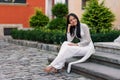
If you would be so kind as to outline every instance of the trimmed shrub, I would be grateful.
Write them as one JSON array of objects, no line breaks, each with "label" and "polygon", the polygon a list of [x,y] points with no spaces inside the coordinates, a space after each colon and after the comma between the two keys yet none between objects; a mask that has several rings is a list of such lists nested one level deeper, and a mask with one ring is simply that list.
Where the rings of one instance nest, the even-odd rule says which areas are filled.
[{"label": "trimmed shrub", "polygon": [[66,16],[68,13],[68,9],[66,5],[67,4],[58,3],[54,6],[53,6],[52,10],[52,14],[57,17],[61,17],[59,18]]},{"label": "trimmed shrub", "polygon": [[56,4],[54,7],[53,5],[52,11],[53,15],[57,17],[56,18],[52,20],[51,19],[51,23],[50,21],[49,24],[48,23],[47,28],[53,30],[58,30],[56,29],[61,30],[65,30],[66,25],[66,21],[65,17],[68,13],[68,9],[66,5],[61,3]]},{"label": "trimmed shrub", "polygon": [[115,17],[113,13],[112,13],[110,9],[104,6],[104,0],[103,2],[99,4],[98,1],[99,0],[90,0],[88,3],[88,5],[86,7],[82,17],[81,22],[85,23],[90,27],[91,27],[92,34],[93,33],[104,33],[110,31],[112,27],[112,23],[115,19]]},{"label": "trimmed shrub", "polygon": [[58,29],[59,30],[65,30],[66,24],[66,19],[64,18],[57,18],[53,19],[48,25],[47,28],[51,29],[52,30]]},{"label": "trimmed shrub", "polygon": [[36,28],[43,27],[47,25],[49,21],[49,18],[45,15],[44,15],[40,9],[36,9],[36,11],[35,15],[31,16],[29,22],[31,27]]}]

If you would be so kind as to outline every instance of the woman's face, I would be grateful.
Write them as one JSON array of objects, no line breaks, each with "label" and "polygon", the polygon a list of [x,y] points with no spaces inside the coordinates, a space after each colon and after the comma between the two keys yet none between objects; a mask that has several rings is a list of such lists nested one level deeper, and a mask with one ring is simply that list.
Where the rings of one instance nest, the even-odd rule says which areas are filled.
[{"label": "woman's face", "polygon": [[71,25],[72,26],[76,26],[77,24],[77,19],[75,17],[71,16],[69,17],[69,21]]}]

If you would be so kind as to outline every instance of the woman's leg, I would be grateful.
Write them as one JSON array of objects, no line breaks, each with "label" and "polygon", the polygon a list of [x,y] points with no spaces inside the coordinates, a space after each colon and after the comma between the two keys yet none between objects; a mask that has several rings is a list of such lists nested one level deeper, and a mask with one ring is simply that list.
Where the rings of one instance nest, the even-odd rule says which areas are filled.
[{"label": "woman's leg", "polygon": [[[58,64],[57,65],[53,65],[56,64],[56,62],[56,60],[57,62],[59,57],[57,56],[51,64],[47,67],[45,69],[46,72],[51,72],[52,70],[52,73],[54,68],[54,70],[57,69],[61,69],[64,64],[65,61],[64,60],[60,63],[61,62],[57,63]],[[58,55],[61,53],[63,52],[64,48],[67,44],[68,43],[70,42],[64,42],[61,47],[59,52]]]},{"label": "woman's leg", "polygon": [[78,55],[78,52],[79,54],[80,52],[79,56],[84,56],[84,53],[80,53],[82,50],[79,46],[70,46],[67,44],[71,42],[64,42],[62,45],[60,50],[57,56],[50,65],[57,69],[62,69],[60,68],[64,67],[64,64],[66,60],[67,59],[72,57]]},{"label": "woman's leg", "polygon": [[[64,42],[61,47],[59,52],[57,56],[49,66],[48,68],[52,69],[53,68],[58,69],[64,68],[63,67],[66,60],[67,59],[72,57],[78,55],[79,52],[79,56],[84,56],[84,54],[82,50],[84,50],[81,46],[81,48],[78,46],[70,46],[67,44],[71,42]],[[53,67],[51,68],[49,67]]]}]

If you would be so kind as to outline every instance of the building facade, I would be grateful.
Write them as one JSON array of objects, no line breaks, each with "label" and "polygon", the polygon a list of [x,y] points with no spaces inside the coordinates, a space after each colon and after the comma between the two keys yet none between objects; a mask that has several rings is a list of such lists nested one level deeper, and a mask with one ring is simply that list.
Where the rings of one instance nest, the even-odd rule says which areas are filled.
[{"label": "building facade", "polygon": [[[31,16],[35,13],[35,9],[36,7],[41,9],[45,15],[46,14],[51,20],[53,18],[51,10],[53,6],[57,3],[64,3],[68,5],[69,13],[72,13],[70,12],[77,14],[77,15],[81,20],[82,15],[84,11],[84,10],[83,6],[84,7],[87,0],[0,0],[0,36],[4,36],[8,30],[9,33],[10,28],[16,28],[20,29],[24,28],[28,28],[30,27],[29,24],[29,20],[30,16]],[[105,6],[109,8],[110,8],[110,9],[115,15],[116,19],[114,23],[114,28],[120,29],[120,9],[119,11],[120,4],[120,0],[105,0]],[[98,0],[101,1],[103,0]]]},{"label": "building facade", "polygon": [[31,16],[35,13],[35,9],[36,7],[42,9],[43,13],[45,13],[45,0],[0,0],[0,37],[3,37],[5,35],[9,35],[11,30],[11,29],[15,28],[19,29],[31,27],[29,25],[29,20],[30,16]]}]

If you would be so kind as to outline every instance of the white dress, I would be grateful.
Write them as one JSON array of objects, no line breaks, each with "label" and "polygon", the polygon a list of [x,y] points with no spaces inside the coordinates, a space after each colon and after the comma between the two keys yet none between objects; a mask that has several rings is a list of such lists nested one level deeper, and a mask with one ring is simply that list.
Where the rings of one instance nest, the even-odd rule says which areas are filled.
[{"label": "white dress", "polygon": [[[74,39],[75,35],[73,36],[70,35],[70,33],[67,33],[67,41],[63,42],[63,43],[57,56],[49,66],[53,66],[54,68],[59,69],[63,68],[65,63],[66,59],[70,58],[74,56],[83,56],[83,58],[78,62],[83,62],[89,58],[90,56],[95,50],[94,49],[93,43],[90,36],[89,29],[87,25],[81,23],[80,26],[81,24],[81,38],[79,43],[76,43],[80,46],[69,46],[68,43],[72,43],[70,42]],[[88,54],[88,52],[91,48],[92,46],[92,50],[93,52],[90,52]]]}]

